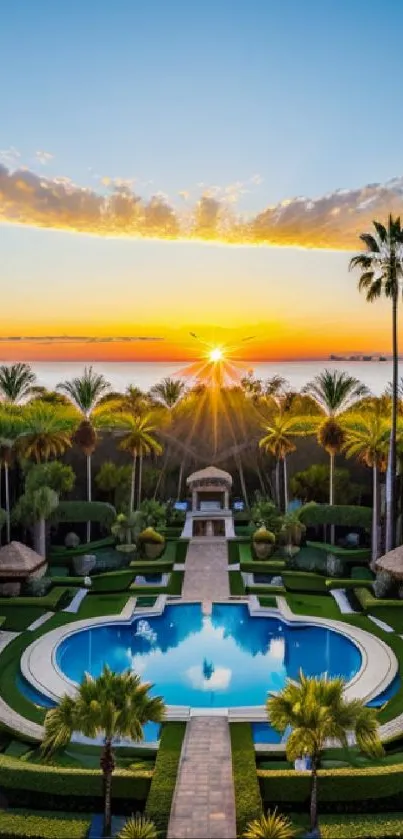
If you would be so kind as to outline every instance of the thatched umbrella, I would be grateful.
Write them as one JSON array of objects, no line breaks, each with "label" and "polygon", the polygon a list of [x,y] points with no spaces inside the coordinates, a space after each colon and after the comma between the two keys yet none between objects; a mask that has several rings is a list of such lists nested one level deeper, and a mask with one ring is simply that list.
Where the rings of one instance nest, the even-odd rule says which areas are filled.
[{"label": "thatched umbrella", "polygon": [[0,586],[0,588],[3,594],[18,594],[20,589],[21,580],[22,581],[30,577],[40,577],[45,573],[47,566],[46,559],[24,544],[19,542],[13,541],[0,549],[0,581],[4,581]]},{"label": "thatched umbrella", "polygon": [[382,557],[376,560],[375,566],[377,571],[384,571],[386,572],[397,581],[403,581],[403,546],[399,546]]}]

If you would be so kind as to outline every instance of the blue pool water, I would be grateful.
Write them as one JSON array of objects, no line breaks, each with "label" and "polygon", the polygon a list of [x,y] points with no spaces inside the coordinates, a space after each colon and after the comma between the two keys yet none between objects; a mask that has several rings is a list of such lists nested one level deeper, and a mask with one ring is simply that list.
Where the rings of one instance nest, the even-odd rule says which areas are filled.
[{"label": "blue pool water", "polygon": [[47,709],[55,707],[57,704],[38,691],[19,673],[16,678],[16,685],[18,689],[25,697],[36,705],[43,708]]},{"label": "blue pool water", "polygon": [[397,674],[388,687],[377,696],[373,699],[367,703],[368,707],[380,707],[397,694],[397,693],[401,688],[401,679],[399,674]]},{"label": "blue pool water", "polygon": [[162,585],[162,573],[149,573],[149,574],[139,575],[136,576],[134,581],[135,585],[139,586],[144,585],[144,586],[149,585]]},{"label": "blue pool water", "polygon": [[129,668],[137,672],[143,680],[153,683],[152,695],[162,695],[167,704],[200,707],[228,707],[264,704],[268,691],[282,689],[287,677],[298,679],[300,668],[307,675],[327,674],[331,676],[340,675],[349,681],[358,671],[361,664],[361,656],[355,644],[340,634],[322,627],[304,625],[289,626],[276,617],[251,617],[246,606],[238,604],[214,604],[211,615],[203,616],[200,604],[183,604],[166,607],[162,615],[148,618],[138,616],[129,624],[102,625],[77,632],[61,642],[56,652],[56,660],[61,672],[78,684],[87,671],[96,678],[106,663],[116,672],[122,672]]}]

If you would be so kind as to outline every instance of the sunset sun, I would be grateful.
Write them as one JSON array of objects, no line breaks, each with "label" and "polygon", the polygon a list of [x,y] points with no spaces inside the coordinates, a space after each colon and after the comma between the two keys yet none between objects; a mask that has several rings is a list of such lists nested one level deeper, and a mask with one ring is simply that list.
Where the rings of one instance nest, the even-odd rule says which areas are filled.
[{"label": "sunset sun", "polygon": [[209,358],[211,362],[219,362],[219,361],[223,360],[223,351],[219,348],[217,347],[212,349],[209,354]]}]

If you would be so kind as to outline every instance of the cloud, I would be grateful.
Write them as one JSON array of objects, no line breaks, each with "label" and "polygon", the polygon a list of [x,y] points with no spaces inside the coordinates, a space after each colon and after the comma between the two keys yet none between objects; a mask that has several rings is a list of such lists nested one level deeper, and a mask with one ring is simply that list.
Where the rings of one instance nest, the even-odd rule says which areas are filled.
[{"label": "cloud", "polygon": [[54,157],[55,156],[48,152],[39,150],[35,152],[35,157],[42,165],[46,165],[48,162],[54,158]]},{"label": "cloud", "polygon": [[[147,199],[135,192],[133,180],[102,178],[103,187],[107,186],[107,193],[78,185],[64,177],[46,178],[25,169],[12,170],[0,163],[0,222],[63,230],[106,237],[123,237],[135,239],[198,240],[231,244],[356,250],[360,246],[357,235],[371,225],[373,218],[385,219],[389,212],[395,214],[403,211],[403,177],[397,177],[383,184],[374,183],[355,189],[341,189],[318,198],[300,197],[288,198],[251,216],[243,216],[235,209],[239,196],[261,182],[259,176],[225,187],[199,185],[201,196],[190,202],[188,194],[182,194],[179,209],[161,192]],[[8,149],[4,154],[19,153]]]},{"label": "cloud", "polygon": [[0,163],[11,166],[16,164],[21,156],[20,152],[16,148],[12,146],[7,149],[0,150]]},{"label": "cloud", "polygon": [[116,336],[108,337],[75,336],[0,336],[0,342],[5,343],[28,342],[36,344],[50,344],[54,343],[73,344],[77,343],[94,344],[130,343],[143,342],[158,342],[166,340],[162,337],[152,336],[138,336],[120,337]]}]

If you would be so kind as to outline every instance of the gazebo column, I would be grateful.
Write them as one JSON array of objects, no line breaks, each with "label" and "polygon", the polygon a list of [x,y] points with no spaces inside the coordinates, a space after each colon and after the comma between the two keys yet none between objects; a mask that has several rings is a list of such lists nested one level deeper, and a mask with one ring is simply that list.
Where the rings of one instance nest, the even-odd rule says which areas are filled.
[{"label": "gazebo column", "polygon": [[227,490],[225,490],[224,495],[224,509],[227,510],[229,509],[229,491]]},{"label": "gazebo column", "polygon": [[197,492],[198,491],[194,490],[192,492],[192,511],[195,512],[197,511]]},{"label": "gazebo column", "polygon": [[214,532],[213,523],[210,519],[206,523],[206,537],[212,537],[214,536]]}]

